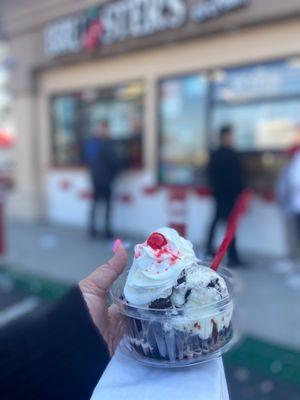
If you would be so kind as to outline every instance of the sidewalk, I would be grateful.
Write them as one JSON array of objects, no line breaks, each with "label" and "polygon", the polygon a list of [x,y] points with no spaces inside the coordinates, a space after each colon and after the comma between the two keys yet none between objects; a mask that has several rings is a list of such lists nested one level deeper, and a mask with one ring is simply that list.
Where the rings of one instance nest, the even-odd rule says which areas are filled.
[{"label": "sidewalk", "polygon": [[[10,222],[8,228],[8,253],[3,263],[14,270],[52,279],[59,282],[74,284],[84,277],[104,262],[111,256],[112,242],[97,240],[92,241],[87,238],[85,231],[80,229],[40,224],[29,224],[17,222]],[[260,260],[256,259],[246,268],[237,270],[243,284],[243,289],[237,300],[239,308],[242,312],[243,329],[246,334],[263,338],[271,342],[295,348],[300,350],[300,315],[296,307],[300,302],[300,286],[288,284],[292,275],[290,265],[284,261],[272,260]],[[126,241],[125,237],[125,241],[129,246],[129,260],[132,259],[132,250],[137,238]]]},{"label": "sidewalk", "polygon": [[71,284],[76,283],[104,262],[109,259],[112,253],[113,241],[91,240],[87,237],[85,230],[61,226],[55,226],[47,224],[29,224],[21,222],[10,222],[8,226],[8,238],[7,253],[5,260],[16,268],[38,274],[44,277],[48,277]]}]

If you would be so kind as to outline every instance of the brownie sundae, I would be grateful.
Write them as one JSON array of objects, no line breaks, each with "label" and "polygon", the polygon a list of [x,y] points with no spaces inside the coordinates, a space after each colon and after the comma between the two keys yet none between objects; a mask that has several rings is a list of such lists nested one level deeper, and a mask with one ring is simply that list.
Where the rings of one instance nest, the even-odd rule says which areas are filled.
[{"label": "brownie sundae", "polygon": [[151,234],[145,243],[136,245],[133,263],[129,271],[124,289],[123,298],[127,326],[125,335],[128,343],[133,350],[148,358],[172,361],[186,359],[196,359],[216,352],[228,343],[232,337],[232,329],[231,322],[233,306],[225,281],[219,274],[197,260],[192,244],[178,234],[175,230],[168,228],[162,228]]}]

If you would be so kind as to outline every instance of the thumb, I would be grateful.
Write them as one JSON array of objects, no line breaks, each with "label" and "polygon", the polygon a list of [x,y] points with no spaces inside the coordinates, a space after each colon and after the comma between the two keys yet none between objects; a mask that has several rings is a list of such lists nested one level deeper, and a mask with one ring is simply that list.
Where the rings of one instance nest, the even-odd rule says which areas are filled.
[{"label": "thumb", "polygon": [[110,260],[106,263],[98,268],[82,282],[82,285],[87,288],[88,286],[91,293],[91,291],[95,294],[100,297],[105,297],[107,292],[110,288],[114,282],[121,274],[124,270],[127,262],[127,253],[125,247],[120,242],[118,249]]}]

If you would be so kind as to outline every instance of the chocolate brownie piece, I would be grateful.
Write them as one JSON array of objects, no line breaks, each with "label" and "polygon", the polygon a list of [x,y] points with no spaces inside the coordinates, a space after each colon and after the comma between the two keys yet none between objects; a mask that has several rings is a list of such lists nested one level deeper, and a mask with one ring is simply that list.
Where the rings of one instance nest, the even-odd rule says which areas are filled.
[{"label": "chocolate brownie piece", "polygon": [[161,298],[156,300],[152,302],[149,306],[150,309],[164,309],[171,308],[172,306],[171,296],[166,297],[168,298]]},{"label": "chocolate brownie piece", "polygon": [[186,277],[185,270],[183,270],[179,277],[177,281],[177,285],[179,285],[186,282]]}]

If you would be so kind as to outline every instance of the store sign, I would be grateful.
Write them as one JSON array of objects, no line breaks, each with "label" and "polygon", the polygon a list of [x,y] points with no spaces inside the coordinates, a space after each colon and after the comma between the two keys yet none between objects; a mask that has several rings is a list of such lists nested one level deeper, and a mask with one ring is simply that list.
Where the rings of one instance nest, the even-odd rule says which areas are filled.
[{"label": "store sign", "polygon": [[249,0],[212,0],[210,1],[204,0],[199,4],[192,8],[190,13],[191,19],[197,22],[203,22],[207,20],[219,17],[224,14],[246,5],[249,3]]},{"label": "store sign", "polygon": [[112,43],[130,38],[141,37],[168,30],[180,27],[184,24],[186,16],[186,6],[184,0],[127,0],[109,5],[104,8],[101,17],[104,28],[103,43]]},{"label": "store sign", "polygon": [[101,45],[106,45],[115,43],[129,39],[143,37],[168,30],[181,27],[185,23],[187,11],[185,0],[123,0],[89,10],[84,14],[71,17],[48,25],[45,30],[44,34],[45,44],[45,52],[50,57],[54,57],[70,53],[76,53],[83,49],[89,50],[93,50]]},{"label": "store sign", "polygon": [[45,52],[48,57],[54,57],[66,54],[79,52],[82,48],[80,40],[78,34],[80,23],[80,18],[75,17],[56,22],[46,27],[44,34],[44,48]]},{"label": "store sign", "polygon": [[46,55],[51,58],[64,55],[77,53],[83,50],[92,51],[102,46],[112,45],[123,41],[141,38],[181,28],[193,21],[200,22],[217,17],[248,3],[248,0],[205,0],[201,1],[183,0],[121,0],[90,8],[81,14],[50,23],[44,30],[44,46]]}]

